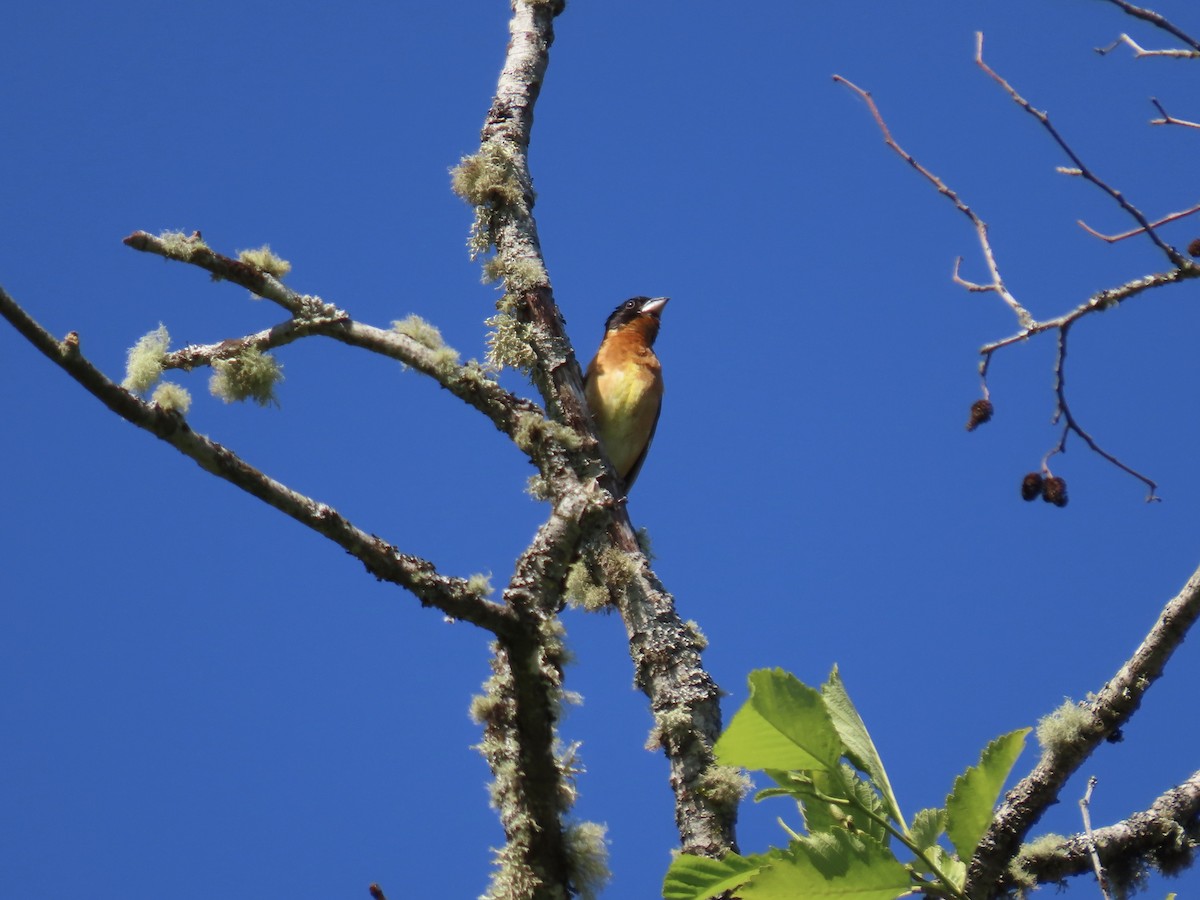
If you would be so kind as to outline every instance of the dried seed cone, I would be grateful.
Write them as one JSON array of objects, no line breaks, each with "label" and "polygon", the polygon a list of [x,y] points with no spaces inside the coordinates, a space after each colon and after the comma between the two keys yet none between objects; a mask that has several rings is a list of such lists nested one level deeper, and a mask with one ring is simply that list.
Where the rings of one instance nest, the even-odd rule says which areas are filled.
[{"label": "dried seed cone", "polygon": [[965,428],[968,432],[973,431],[980,425],[986,423],[992,418],[993,412],[993,406],[989,399],[981,399],[972,404],[968,421]]},{"label": "dried seed cone", "polygon": [[1066,506],[1068,502],[1067,487],[1065,480],[1058,477],[1045,478],[1043,489],[1043,498],[1045,502],[1052,503],[1060,508]]},{"label": "dried seed cone", "polygon": [[1044,485],[1043,476],[1037,472],[1031,472],[1024,476],[1021,487],[1021,496],[1026,501],[1032,501],[1042,494]]}]

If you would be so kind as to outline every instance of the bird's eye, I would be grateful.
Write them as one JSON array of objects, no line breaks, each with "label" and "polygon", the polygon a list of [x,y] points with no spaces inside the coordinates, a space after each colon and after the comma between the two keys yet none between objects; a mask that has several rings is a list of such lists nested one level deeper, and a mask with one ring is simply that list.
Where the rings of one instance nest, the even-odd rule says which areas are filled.
[{"label": "bird's eye", "polygon": [[637,303],[632,300],[628,300],[625,305],[626,309],[633,309],[637,308]]}]

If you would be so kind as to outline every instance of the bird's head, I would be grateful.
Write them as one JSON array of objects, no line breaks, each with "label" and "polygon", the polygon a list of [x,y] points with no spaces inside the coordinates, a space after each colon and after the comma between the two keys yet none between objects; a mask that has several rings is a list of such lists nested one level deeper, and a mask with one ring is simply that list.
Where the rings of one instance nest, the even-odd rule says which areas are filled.
[{"label": "bird's head", "polygon": [[615,331],[637,323],[647,331],[648,339],[651,343],[658,332],[661,312],[670,299],[666,297],[649,298],[642,295],[623,302],[610,314],[605,324],[606,332]]}]

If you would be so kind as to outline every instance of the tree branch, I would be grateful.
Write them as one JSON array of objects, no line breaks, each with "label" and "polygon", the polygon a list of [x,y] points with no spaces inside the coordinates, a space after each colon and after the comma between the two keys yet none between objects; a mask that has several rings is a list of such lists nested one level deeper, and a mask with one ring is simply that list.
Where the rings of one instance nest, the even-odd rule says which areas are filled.
[{"label": "tree branch", "polygon": [[434,606],[453,618],[468,621],[495,634],[511,633],[514,621],[507,610],[480,597],[463,579],[439,574],[431,562],[402,553],[376,536],[364,533],[327,505],[296,492],[264,474],[221,445],[192,431],[182,416],[142,400],[109,379],[80,353],[78,338],[74,333],[61,343],[37,323],[13,298],[0,288],[0,313],[32,344],[117,415],[166,442],[207,471],[236,486],[338,544],[361,562],[376,578],[405,587],[425,606]]},{"label": "tree branch", "polygon": [[[979,368],[984,398],[988,399],[987,373],[994,353],[1000,349],[1046,331],[1059,330],[1059,351],[1056,356],[1055,371],[1056,420],[1064,419],[1064,431],[1057,445],[1046,457],[1064,451],[1066,438],[1073,430],[1099,456],[1148,485],[1147,500],[1158,500],[1155,482],[1101,448],[1070,411],[1065,394],[1065,338],[1067,329],[1082,316],[1110,308],[1147,289],[1200,276],[1200,267],[1179,255],[1177,268],[1131,281],[1117,288],[1098,292],[1073,310],[1053,319],[1038,322],[1006,287],[990,243],[987,225],[956,192],[897,143],[870,93],[841,76],[833,75],[834,81],[843,84],[863,99],[884,138],[885,144],[917,171],[971,221],[976,231],[991,280],[987,285],[972,282],[960,277],[961,256],[956,260],[952,275],[953,281],[971,292],[995,292],[1013,310],[1021,327],[1016,334],[984,345],[980,350],[981,358]],[[1045,114],[1035,110],[1004,81],[982,62],[982,35],[978,34],[976,62],[1005,88],[1014,99],[1046,126],[1075,161],[1080,162],[1051,127]],[[1153,224],[1142,222],[1151,230],[1157,225],[1182,217],[1185,213],[1178,213]],[[1123,197],[1091,175],[1092,180],[1124,203]],[[1072,174],[1084,174],[1084,169],[1070,169]]]},{"label": "tree branch", "polygon": [[[1144,233],[1145,229],[1140,227],[1115,235],[1105,235],[1088,226],[1083,220],[1077,220],[1077,224],[1090,234],[1108,243],[1113,243]],[[1157,228],[1161,226],[1200,212],[1200,203],[1187,209],[1166,215],[1150,224],[1150,228]],[[1170,123],[1200,128],[1200,124],[1185,122],[1183,120],[1171,119]],[[1168,120],[1156,120],[1151,124],[1166,124]]]},{"label": "tree branch", "polygon": [[525,415],[545,416],[539,405],[508,392],[486,376],[481,367],[473,363],[461,365],[407,335],[353,321],[346,312],[311,295],[300,295],[257,267],[214,252],[197,239],[171,235],[157,237],[138,230],[123,240],[129,247],[202,268],[221,280],[227,280],[274,302],[292,314],[292,318],[268,330],[242,338],[204,346],[194,346],[169,354],[165,367],[188,369],[233,355],[250,346],[262,350],[282,346],[308,336],[320,335],[395,359],[432,378],[457,397],[487,415],[502,432],[514,437]]},{"label": "tree branch", "polygon": [[[608,585],[628,630],[638,686],[648,694],[657,722],[665,716],[672,722],[671,739],[664,742],[671,768],[677,819],[684,851],[713,856],[732,848],[736,803],[714,799],[704,790],[703,778],[714,766],[711,749],[720,733],[719,690],[699,662],[699,639],[675,611],[673,599],[653,574],[639,546],[624,505],[612,502],[621,490],[607,463],[596,478],[595,459],[603,457],[584,398],[581,372],[564,329],[543,260],[533,212],[534,194],[527,158],[535,104],[546,70],[556,8],[546,3],[514,0],[507,57],[482,131],[480,153],[464,161],[460,172],[483,165],[492,166],[504,183],[489,182],[486,190],[467,178],[456,179],[456,188],[476,209],[476,229],[497,252],[488,269],[504,277],[506,292],[500,311],[530,325],[526,336],[535,361],[530,371],[550,414],[580,436],[581,442],[572,452],[574,465],[549,484],[556,508],[568,503],[602,503],[609,519],[607,540],[628,556],[629,576],[621,585]],[[584,517],[582,542],[603,538]],[[609,498],[601,502],[596,485]]]},{"label": "tree branch", "polygon": [[1042,758],[1031,772],[1008,792],[969,865],[965,891],[971,898],[993,897],[1003,884],[1007,865],[1016,857],[1024,837],[1049,806],[1055,803],[1065,782],[1109,735],[1124,724],[1137,710],[1146,691],[1161,675],[1166,664],[1200,614],[1200,572],[1198,568],[1177,596],[1167,603],[1154,626],[1129,660],[1085,707],[1086,719],[1073,733],[1043,748]]},{"label": "tree branch", "polygon": [[[1135,872],[1151,867],[1170,875],[1188,864],[1200,842],[1200,770],[1180,784],[1163,793],[1149,808],[1113,825],[1093,830],[1090,836],[1099,860],[1107,871]],[[1042,883],[1057,882],[1069,877],[1087,873],[1092,868],[1088,835],[1082,832],[1055,844],[1036,843],[1023,848],[1017,860],[1018,869]],[[1004,887],[1015,886],[1011,880],[1005,880]]]},{"label": "tree branch", "polygon": [[1150,101],[1160,113],[1161,118],[1149,120],[1151,125],[1175,125],[1185,127],[1200,129],[1200,123],[1179,119],[1167,113],[1164,106],[1157,98],[1151,97]]},{"label": "tree branch", "polygon": [[[1195,53],[1187,53],[1188,56],[1200,56],[1200,42],[1179,29],[1158,13],[1148,9],[1136,6],[1126,0],[1107,0],[1132,17],[1148,22],[1156,27],[1169,33],[1182,42],[1192,47]],[[1140,55],[1183,55],[1178,52],[1171,53],[1149,54],[1144,51]]]},{"label": "tree branch", "polygon": [[1068,436],[1071,432],[1078,434],[1091,450],[1113,465],[1119,468],[1145,484],[1149,490],[1145,501],[1150,502],[1159,500],[1156,482],[1132,468],[1102,448],[1095,440],[1079,423],[1071,411],[1066,398],[1065,383],[1065,368],[1067,352],[1067,340],[1070,323],[1065,323],[1058,330],[1058,339],[1054,369],[1055,376],[1054,387],[1056,406],[1052,422],[1063,421],[1063,432],[1058,444],[1047,454],[1043,461],[1043,471],[1049,476],[1048,459],[1055,454],[1066,452],[1066,444]]},{"label": "tree branch", "polygon": [[[676,820],[684,851],[716,857],[734,847],[733,828],[737,804],[710,796],[702,781],[714,766],[712,747],[721,731],[720,691],[700,662],[701,639],[679,617],[672,597],[650,569],[623,504],[608,507],[608,539],[631,559],[628,581],[608,586],[626,627],[638,687],[647,694],[657,722],[671,720],[664,741],[676,803]],[[545,274],[533,211],[533,189],[524,155],[533,123],[533,108],[545,71],[548,49],[553,38],[551,17],[543,6],[516,1],[508,59],[482,133],[482,153],[491,145],[499,156],[512,159],[522,188],[523,203],[507,204],[498,210],[492,231],[502,272],[520,271],[530,259]],[[538,377],[549,410],[585,437],[583,459],[600,455],[583,391],[582,375],[570,347],[547,277],[535,284],[509,283],[509,292],[520,291],[534,329]],[[619,487],[607,465],[599,485],[612,496],[619,497]],[[568,490],[592,491],[587,467],[580,467],[582,480]]]},{"label": "tree branch", "polygon": [[1172,264],[1181,268],[1189,266],[1191,262],[1174,247],[1167,244],[1158,236],[1157,232],[1141,211],[1127,200],[1122,193],[1114,189],[1092,172],[1053,126],[1047,113],[1036,109],[983,60],[983,32],[976,32],[976,64],[1009,94],[1011,99],[1038,121],[1069,158],[1075,167],[1076,174],[1095,185],[1108,195],[1128,214],[1133,218],[1158,248],[1162,250]]},{"label": "tree branch", "polygon": [[937,176],[922,165],[895,141],[871,94],[843,77],[835,74],[833,80],[846,86],[866,102],[874,120],[883,135],[885,144],[917,171],[970,220],[976,231],[987,267],[992,279],[989,284],[979,284],[960,279],[959,274],[960,256],[954,268],[954,281],[973,292],[995,292],[1013,310],[1022,329],[1031,329],[1035,324],[1034,318],[1007,289],[1002,278],[989,237],[987,224],[950,188]]}]

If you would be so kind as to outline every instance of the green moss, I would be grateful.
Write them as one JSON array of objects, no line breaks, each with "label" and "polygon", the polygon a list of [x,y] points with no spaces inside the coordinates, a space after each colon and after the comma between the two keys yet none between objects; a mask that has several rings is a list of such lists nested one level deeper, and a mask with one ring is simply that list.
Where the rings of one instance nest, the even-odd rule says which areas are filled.
[{"label": "green moss", "polygon": [[606,608],[610,601],[610,595],[601,583],[592,563],[587,558],[587,554],[583,554],[569,568],[565,586],[565,595],[568,603],[589,612],[593,612]]},{"label": "green moss", "polygon": [[411,338],[429,350],[438,350],[443,348],[445,344],[438,328],[417,315],[413,314],[402,320],[392,321],[392,329],[396,332]]},{"label": "green moss", "polygon": [[259,405],[278,404],[274,391],[277,384],[283,380],[282,365],[271,356],[250,346],[233,358],[213,360],[214,373],[210,381],[210,393],[228,403],[252,399]]},{"label": "green moss", "polygon": [[623,590],[626,585],[638,572],[640,565],[636,557],[627,554],[614,546],[609,545],[601,553],[599,559],[600,566],[609,589],[619,591]]},{"label": "green moss", "polygon": [[1038,885],[1038,880],[1028,867],[1029,860],[1061,855],[1067,840],[1063,835],[1049,833],[1040,836],[1022,846],[1018,854],[1009,865],[1008,871],[1019,891],[1034,890]]},{"label": "green moss", "polygon": [[482,266],[482,281],[486,284],[503,279],[506,296],[513,297],[522,295],[548,284],[548,276],[542,261],[536,258],[509,259],[497,255],[486,260]]},{"label": "green moss", "polygon": [[540,501],[545,501],[549,500],[553,497],[553,493],[550,482],[540,474],[536,474],[529,477],[526,487],[526,493],[535,500]]},{"label": "green moss", "polygon": [[1037,725],[1036,737],[1043,750],[1058,750],[1078,740],[1084,729],[1090,727],[1092,720],[1091,710],[1086,706],[1066,698],[1061,706],[1041,719]]},{"label": "green moss", "polygon": [[621,593],[630,579],[637,573],[639,564],[637,559],[610,545],[598,553],[593,550],[585,550],[569,569],[566,581],[566,597],[568,602],[587,611],[595,611],[609,607],[613,597]]},{"label": "green moss", "polygon": [[523,413],[518,416],[513,435],[514,442],[525,452],[532,454],[540,447],[549,442],[553,442],[569,450],[576,450],[582,445],[582,439],[573,429],[548,419],[537,413]]},{"label": "green moss", "polygon": [[478,573],[468,577],[467,582],[467,590],[481,599],[485,599],[491,596],[494,590],[491,584],[490,575],[486,575]]},{"label": "green moss", "polygon": [[692,718],[685,710],[677,708],[669,708],[654,714],[655,723],[649,734],[644,747],[648,752],[655,752],[669,741],[689,732],[693,726]]},{"label": "green moss", "polygon": [[241,262],[251,265],[276,278],[281,280],[290,273],[292,265],[272,252],[269,245],[264,245],[256,249],[238,251],[238,258]]},{"label": "green moss", "polygon": [[698,789],[702,794],[720,805],[731,808],[736,806],[753,788],[753,783],[747,774],[735,767],[714,765],[708,768],[698,781]]},{"label": "green moss", "polygon": [[156,404],[162,409],[177,412],[182,415],[188,412],[191,402],[191,394],[180,385],[170,382],[163,382],[157,386],[151,397],[151,401]]},{"label": "green moss", "polygon": [[502,144],[493,142],[486,145],[479,153],[463,157],[458,165],[450,170],[452,191],[464,200],[474,206],[486,206],[492,208],[524,204],[524,198],[512,153]]},{"label": "green moss", "polygon": [[531,343],[532,328],[530,324],[518,321],[515,317],[506,312],[502,312],[486,320],[485,324],[492,329],[487,338],[488,350],[486,361],[489,367],[497,370],[508,367],[527,372],[533,367],[537,359]]},{"label": "green moss", "polygon": [[161,376],[170,339],[167,329],[160,323],[159,327],[140,338],[127,353],[126,376],[121,386],[135,393],[142,394],[151,388]]},{"label": "green moss", "polygon": [[198,232],[189,235],[181,231],[164,231],[158,235],[158,239],[164,244],[164,248],[170,256],[183,260],[189,260],[196,251],[210,249],[200,237]]},{"label": "green moss", "polygon": [[563,832],[571,885],[582,900],[595,900],[612,876],[608,863],[607,829],[604,825],[591,822],[570,823]]}]

